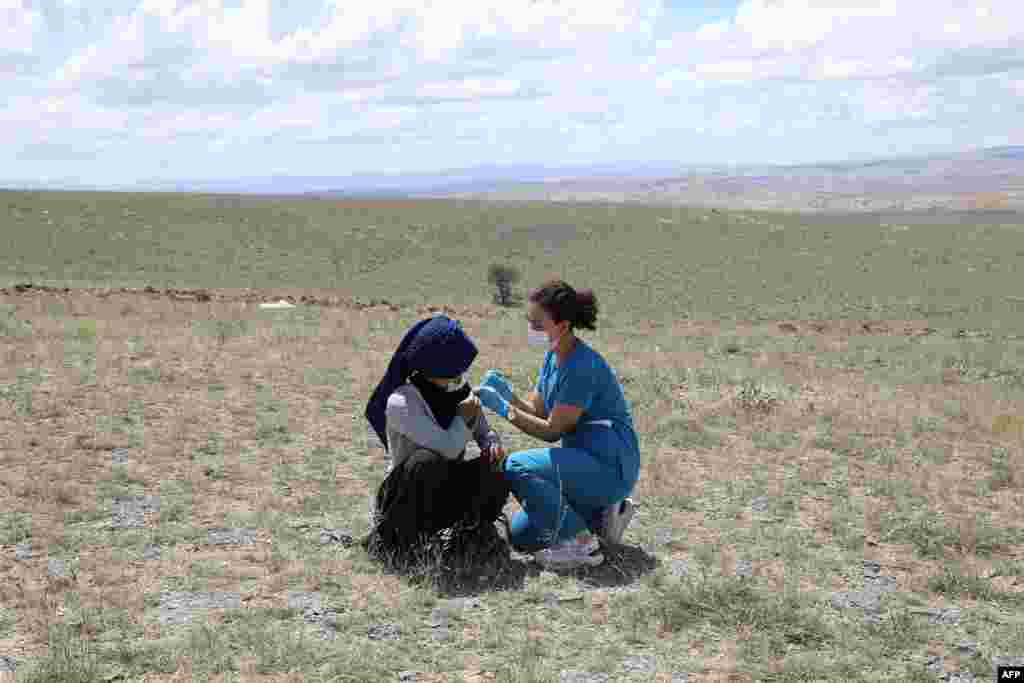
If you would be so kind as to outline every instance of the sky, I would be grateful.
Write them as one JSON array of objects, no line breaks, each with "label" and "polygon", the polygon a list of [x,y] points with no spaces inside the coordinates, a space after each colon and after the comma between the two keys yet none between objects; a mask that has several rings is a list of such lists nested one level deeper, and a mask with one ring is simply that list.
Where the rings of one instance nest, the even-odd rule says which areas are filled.
[{"label": "sky", "polygon": [[0,0],[0,182],[110,186],[161,180],[397,173],[501,165],[565,166],[630,161],[687,165],[812,163],[949,152],[988,146],[1024,144],[1024,3],[1019,0],[752,0],[709,2],[689,0],[313,0],[286,3],[265,0]]}]

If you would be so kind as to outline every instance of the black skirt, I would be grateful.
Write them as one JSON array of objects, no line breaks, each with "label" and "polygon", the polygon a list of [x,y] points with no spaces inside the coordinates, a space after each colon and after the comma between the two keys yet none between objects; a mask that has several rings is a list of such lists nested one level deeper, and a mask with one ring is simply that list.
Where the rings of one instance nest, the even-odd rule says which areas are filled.
[{"label": "black skirt", "polygon": [[408,456],[405,461],[393,469],[381,484],[376,495],[377,521],[362,545],[372,556],[389,564],[398,565],[406,564],[424,544],[430,543],[443,530],[491,525],[503,517],[503,508],[511,491],[501,471],[495,469],[485,456],[468,461],[451,461],[428,449],[420,448]]}]

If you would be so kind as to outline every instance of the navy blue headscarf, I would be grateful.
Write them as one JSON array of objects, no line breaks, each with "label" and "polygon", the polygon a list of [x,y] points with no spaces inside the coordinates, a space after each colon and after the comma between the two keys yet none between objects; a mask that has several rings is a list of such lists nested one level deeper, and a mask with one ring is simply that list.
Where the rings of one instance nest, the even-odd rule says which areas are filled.
[{"label": "navy blue headscarf", "polygon": [[477,348],[464,332],[458,322],[443,315],[437,315],[418,322],[407,331],[391,360],[386,374],[374,391],[367,405],[365,415],[386,449],[388,449],[385,412],[388,397],[397,388],[406,382],[414,371],[428,377],[454,377],[466,372],[478,354]]}]

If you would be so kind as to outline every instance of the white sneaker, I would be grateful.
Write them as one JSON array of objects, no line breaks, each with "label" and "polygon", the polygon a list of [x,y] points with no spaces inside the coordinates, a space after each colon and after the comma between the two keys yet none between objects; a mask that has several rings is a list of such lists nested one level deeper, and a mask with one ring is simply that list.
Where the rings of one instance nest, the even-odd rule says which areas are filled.
[{"label": "white sneaker", "polygon": [[553,569],[570,569],[585,566],[597,566],[603,563],[605,557],[600,552],[600,546],[597,540],[591,534],[584,532],[576,537],[533,553],[536,561],[546,568]]},{"label": "white sneaker", "polygon": [[602,516],[602,526],[600,536],[607,544],[614,545],[620,544],[625,531],[635,512],[635,506],[631,498],[627,497],[619,503],[606,508]]}]

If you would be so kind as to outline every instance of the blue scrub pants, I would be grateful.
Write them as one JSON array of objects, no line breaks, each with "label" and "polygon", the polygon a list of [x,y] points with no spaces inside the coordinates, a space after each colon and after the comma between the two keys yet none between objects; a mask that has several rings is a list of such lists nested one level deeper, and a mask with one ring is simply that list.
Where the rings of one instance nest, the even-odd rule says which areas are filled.
[{"label": "blue scrub pants", "polygon": [[572,538],[585,529],[597,530],[602,510],[626,498],[635,486],[639,472],[639,449],[635,435],[620,428],[581,425],[573,432],[562,437],[563,446],[528,449],[511,453],[504,461],[504,473],[511,489],[522,509],[512,516],[510,542],[518,552],[529,553]]}]

